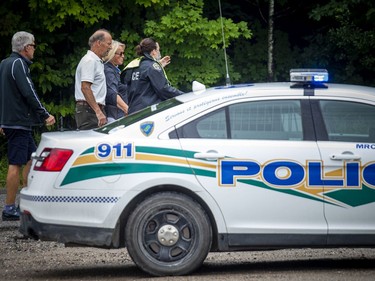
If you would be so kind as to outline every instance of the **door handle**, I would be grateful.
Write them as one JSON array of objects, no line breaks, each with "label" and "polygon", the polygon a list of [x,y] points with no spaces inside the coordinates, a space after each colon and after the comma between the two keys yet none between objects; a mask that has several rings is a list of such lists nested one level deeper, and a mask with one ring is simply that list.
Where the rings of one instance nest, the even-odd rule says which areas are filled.
[{"label": "door handle", "polygon": [[208,151],[206,152],[199,152],[194,154],[194,158],[200,159],[215,160],[219,159],[220,158],[225,158],[225,155],[223,154],[221,154],[216,151]]},{"label": "door handle", "polygon": [[354,153],[348,152],[344,152],[340,154],[331,154],[330,157],[331,160],[357,160],[361,159],[361,156],[353,154]]}]

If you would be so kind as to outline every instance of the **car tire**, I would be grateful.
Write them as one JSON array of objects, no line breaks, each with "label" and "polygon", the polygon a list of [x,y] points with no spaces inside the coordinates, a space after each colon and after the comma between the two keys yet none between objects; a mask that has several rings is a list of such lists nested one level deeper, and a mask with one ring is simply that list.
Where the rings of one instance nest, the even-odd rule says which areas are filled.
[{"label": "car tire", "polygon": [[160,192],[147,198],[139,204],[131,214],[128,220],[125,231],[126,246],[129,254],[137,266],[144,271],[154,276],[184,275],[192,272],[202,265],[210,250],[212,239],[212,231],[210,221],[206,213],[200,205],[190,197],[182,194],[171,192]]}]

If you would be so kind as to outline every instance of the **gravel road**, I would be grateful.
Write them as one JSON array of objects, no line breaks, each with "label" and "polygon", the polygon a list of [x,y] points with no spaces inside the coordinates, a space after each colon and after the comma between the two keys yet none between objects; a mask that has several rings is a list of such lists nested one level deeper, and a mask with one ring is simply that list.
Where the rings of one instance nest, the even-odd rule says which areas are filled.
[{"label": "gravel road", "polygon": [[[126,249],[110,250],[77,247],[73,248],[65,248],[63,244],[52,242],[46,242],[24,239],[18,230],[19,222],[4,222],[0,221],[0,280],[31,280],[109,280],[113,281],[122,280],[218,280],[286,280],[290,281],[299,280],[358,280],[375,280],[375,249],[306,249],[248,252],[224,253],[211,253],[201,268],[190,276],[157,278],[153,278],[138,269],[127,254]],[[0,189],[0,207],[2,211],[4,200],[4,189]]]}]

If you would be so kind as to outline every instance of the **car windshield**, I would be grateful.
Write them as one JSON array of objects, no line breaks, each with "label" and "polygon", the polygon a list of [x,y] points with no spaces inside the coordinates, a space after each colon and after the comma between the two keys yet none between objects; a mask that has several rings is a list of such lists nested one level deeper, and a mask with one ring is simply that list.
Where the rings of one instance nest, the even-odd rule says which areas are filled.
[{"label": "car windshield", "polygon": [[108,134],[111,130],[120,126],[126,127],[143,119],[165,110],[176,106],[182,103],[176,99],[174,98],[173,98],[148,107],[144,109],[134,113],[130,115],[119,119],[100,128],[94,130],[97,132]]}]

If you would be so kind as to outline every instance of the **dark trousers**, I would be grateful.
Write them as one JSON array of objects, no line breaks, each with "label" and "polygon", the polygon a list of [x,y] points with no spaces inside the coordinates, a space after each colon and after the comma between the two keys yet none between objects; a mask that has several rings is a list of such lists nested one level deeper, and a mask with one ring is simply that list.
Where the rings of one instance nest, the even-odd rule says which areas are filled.
[{"label": "dark trousers", "polygon": [[76,105],[75,112],[75,118],[77,126],[77,129],[82,130],[87,130],[91,129],[98,128],[98,120],[94,111],[88,104],[77,103]]}]

